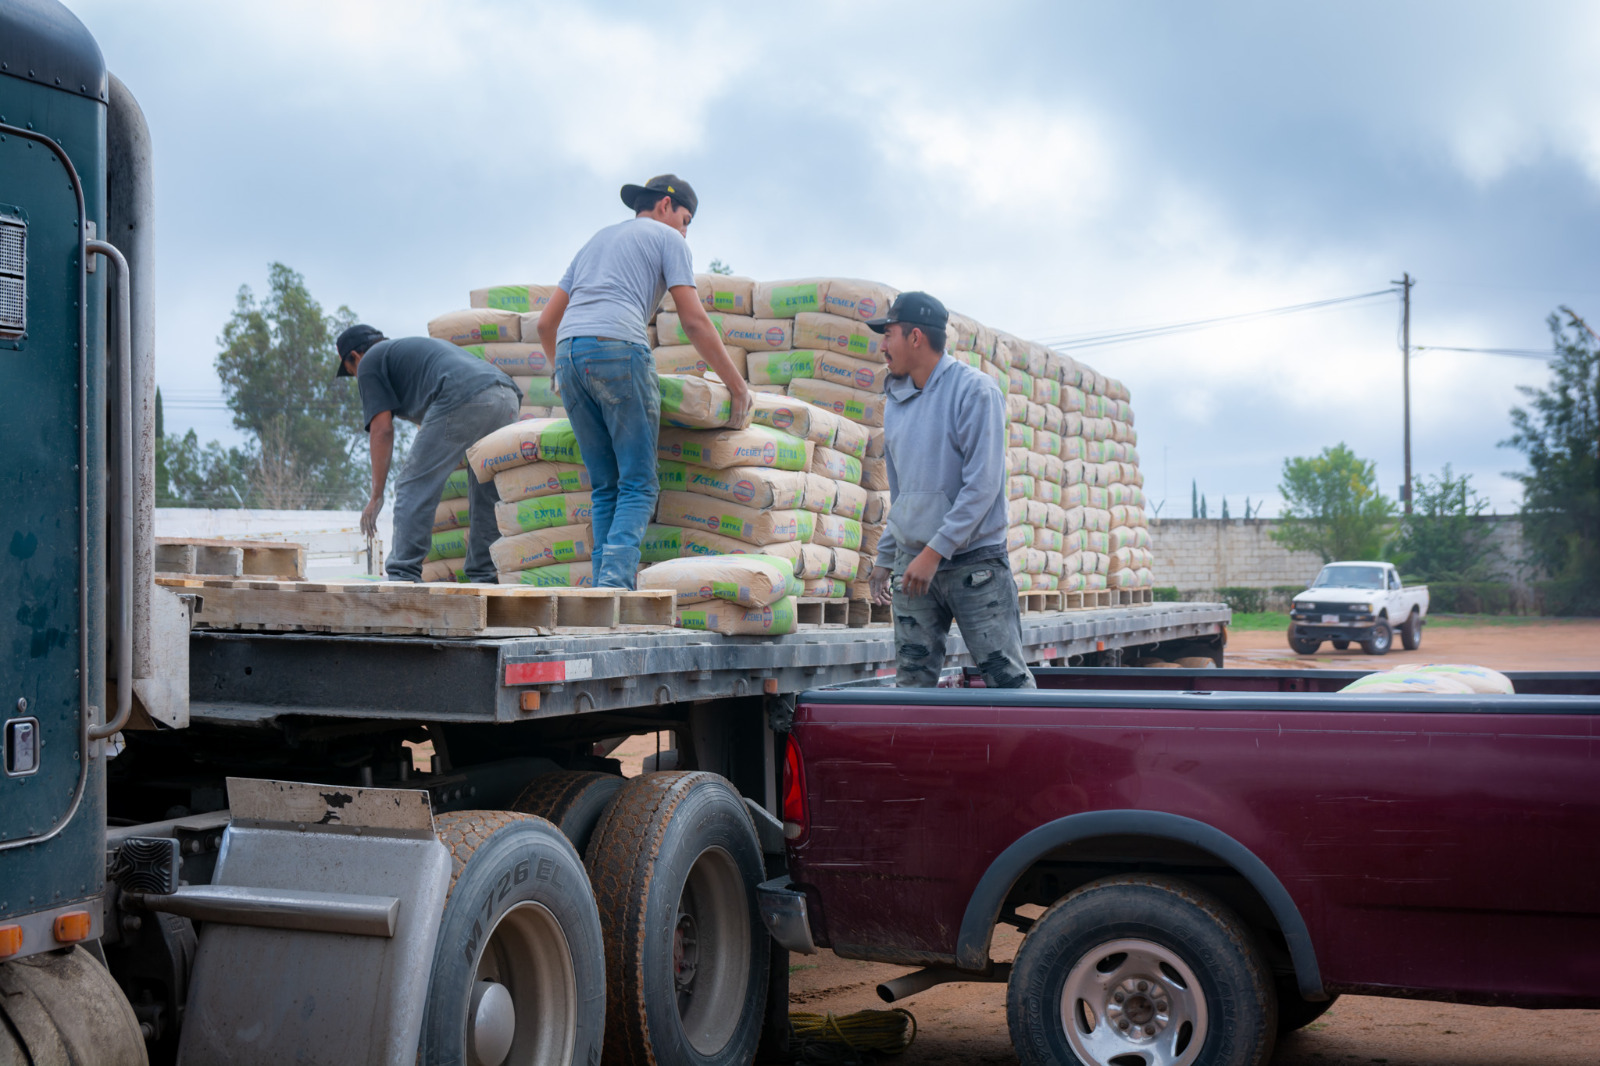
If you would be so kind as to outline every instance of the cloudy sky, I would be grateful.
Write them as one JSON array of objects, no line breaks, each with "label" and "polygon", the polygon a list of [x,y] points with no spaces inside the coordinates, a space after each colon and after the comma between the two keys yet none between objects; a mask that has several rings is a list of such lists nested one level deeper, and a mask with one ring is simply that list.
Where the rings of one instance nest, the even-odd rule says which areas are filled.
[{"label": "cloudy sky", "polygon": [[[669,169],[694,182],[702,204],[689,236],[699,265],[717,257],[755,278],[853,275],[926,290],[990,324],[1038,340],[1183,322],[1381,290],[1407,270],[1415,277],[1412,337],[1417,345],[1549,349],[1544,317],[1562,302],[1600,321],[1600,6],[1576,2],[1237,3],[889,2],[586,4],[529,2],[68,0],[146,110],[156,149],[159,374],[170,428],[236,442],[211,364],[239,285],[263,289],[269,261],[292,265],[327,307],[346,304],[391,335],[422,333],[430,316],[464,305],[473,286],[556,279],[590,232],[624,216],[617,187]],[[1275,510],[1281,461],[1342,440],[1374,460],[1391,495],[1402,476],[1399,300],[1384,298],[1076,354],[1131,386],[1149,492],[1167,517],[1188,515],[1191,481],[1241,515],[1246,496]],[[1499,448],[1518,386],[1546,381],[1540,360],[1426,351],[1412,359],[1414,467],[1423,474],[1453,462],[1504,510],[1516,507],[1518,454]]]}]

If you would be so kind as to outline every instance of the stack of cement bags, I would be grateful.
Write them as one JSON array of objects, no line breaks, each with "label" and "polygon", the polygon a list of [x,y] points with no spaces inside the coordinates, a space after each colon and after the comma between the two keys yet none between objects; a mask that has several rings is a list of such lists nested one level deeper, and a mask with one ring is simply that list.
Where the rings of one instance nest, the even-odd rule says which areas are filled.
[{"label": "stack of cement bags", "polygon": [[549,587],[592,587],[592,486],[569,423],[563,418],[526,418],[493,432],[473,445],[467,452],[468,471],[481,482],[493,480],[499,500],[495,507],[499,537],[490,545],[491,556],[502,584],[525,584]]},{"label": "stack of cement bags", "polygon": [[464,571],[467,530],[469,524],[468,487],[469,473],[464,466],[452,473],[441,493],[441,498],[435,513],[430,550],[423,564],[421,575],[422,581],[467,581]]},{"label": "stack of cement bags", "polygon": [[437,317],[428,324],[429,335],[453,343],[504,371],[522,392],[522,417],[560,416],[564,411],[554,385],[554,358],[543,351],[537,331],[539,315],[555,290],[555,286],[517,285],[475,290],[471,293],[471,308]]}]

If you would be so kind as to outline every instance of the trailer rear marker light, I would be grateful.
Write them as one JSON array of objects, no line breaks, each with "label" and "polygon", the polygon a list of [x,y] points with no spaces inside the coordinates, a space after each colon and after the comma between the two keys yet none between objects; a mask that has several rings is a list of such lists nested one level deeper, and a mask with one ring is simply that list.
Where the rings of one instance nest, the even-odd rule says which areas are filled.
[{"label": "trailer rear marker light", "polygon": [[13,924],[11,925],[0,926],[0,958],[8,957],[17,953],[21,950],[23,943],[23,932],[20,925]]},{"label": "trailer rear marker light", "polygon": [[58,915],[55,919],[53,927],[55,939],[62,943],[73,943],[87,939],[90,935],[91,929],[90,914],[86,911],[74,911]]},{"label": "trailer rear marker light", "polygon": [[510,686],[561,682],[593,678],[593,658],[506,664],[503,684]]}]

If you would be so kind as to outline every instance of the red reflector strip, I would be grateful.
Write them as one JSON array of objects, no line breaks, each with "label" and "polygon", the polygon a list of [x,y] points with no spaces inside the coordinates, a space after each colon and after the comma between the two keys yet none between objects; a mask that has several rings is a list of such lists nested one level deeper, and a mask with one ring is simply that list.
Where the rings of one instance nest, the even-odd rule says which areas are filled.
[{"label": "red reflector strip", "polygon": [[508,686],[555,683],[592,678],[592,659],[552,661],[508,664],[505,669],[504,685]]}]

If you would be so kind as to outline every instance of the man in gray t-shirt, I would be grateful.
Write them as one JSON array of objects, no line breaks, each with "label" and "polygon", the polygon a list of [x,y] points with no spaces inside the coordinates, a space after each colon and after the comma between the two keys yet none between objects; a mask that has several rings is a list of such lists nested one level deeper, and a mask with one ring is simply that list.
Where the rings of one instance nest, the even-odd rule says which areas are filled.
[{"label": "man in gray t-shirt", "polygon": [[[432,542],[434,518],[445,482],[461,462],[469,445],[516,419],[521,395],[510,378],[497,368],[444,341],[430,337],[387,339],[375,328],[358,323],[342,332],[337,341],[340,364],[336,375],[356,377],[371,452],[372,490],[361,520],[363,531],[371,537],[381,509],[392,455],[395,417],[421,424],[396,487],[393,541],[386,562],[386,575],[393,580],[418,581]],[[493,485],[469,478],[470,525],[465,570],[471,580],[491,584],[497,578],[488,547],[498,535],[494,509],[497,498]]]},{"label": "man in gray t-shirt", "polygon": [[732,427],[747,426],[752,405],[749,388],[727,355],[720,336],[699,300],[685,232],[698,206],[693,188],[670,173],[622,189],[623,202],[636,211],[634,218],[600,230],[576,255],[539,319],[538,332],[544,351],[554,354],[556,383],[592,483],[593,575],[595,587],[634,588],[644,531],[654,512],[659,483],[656,468],[661,395],[645,327],[669,291],[684,332],[733,395]]}]

